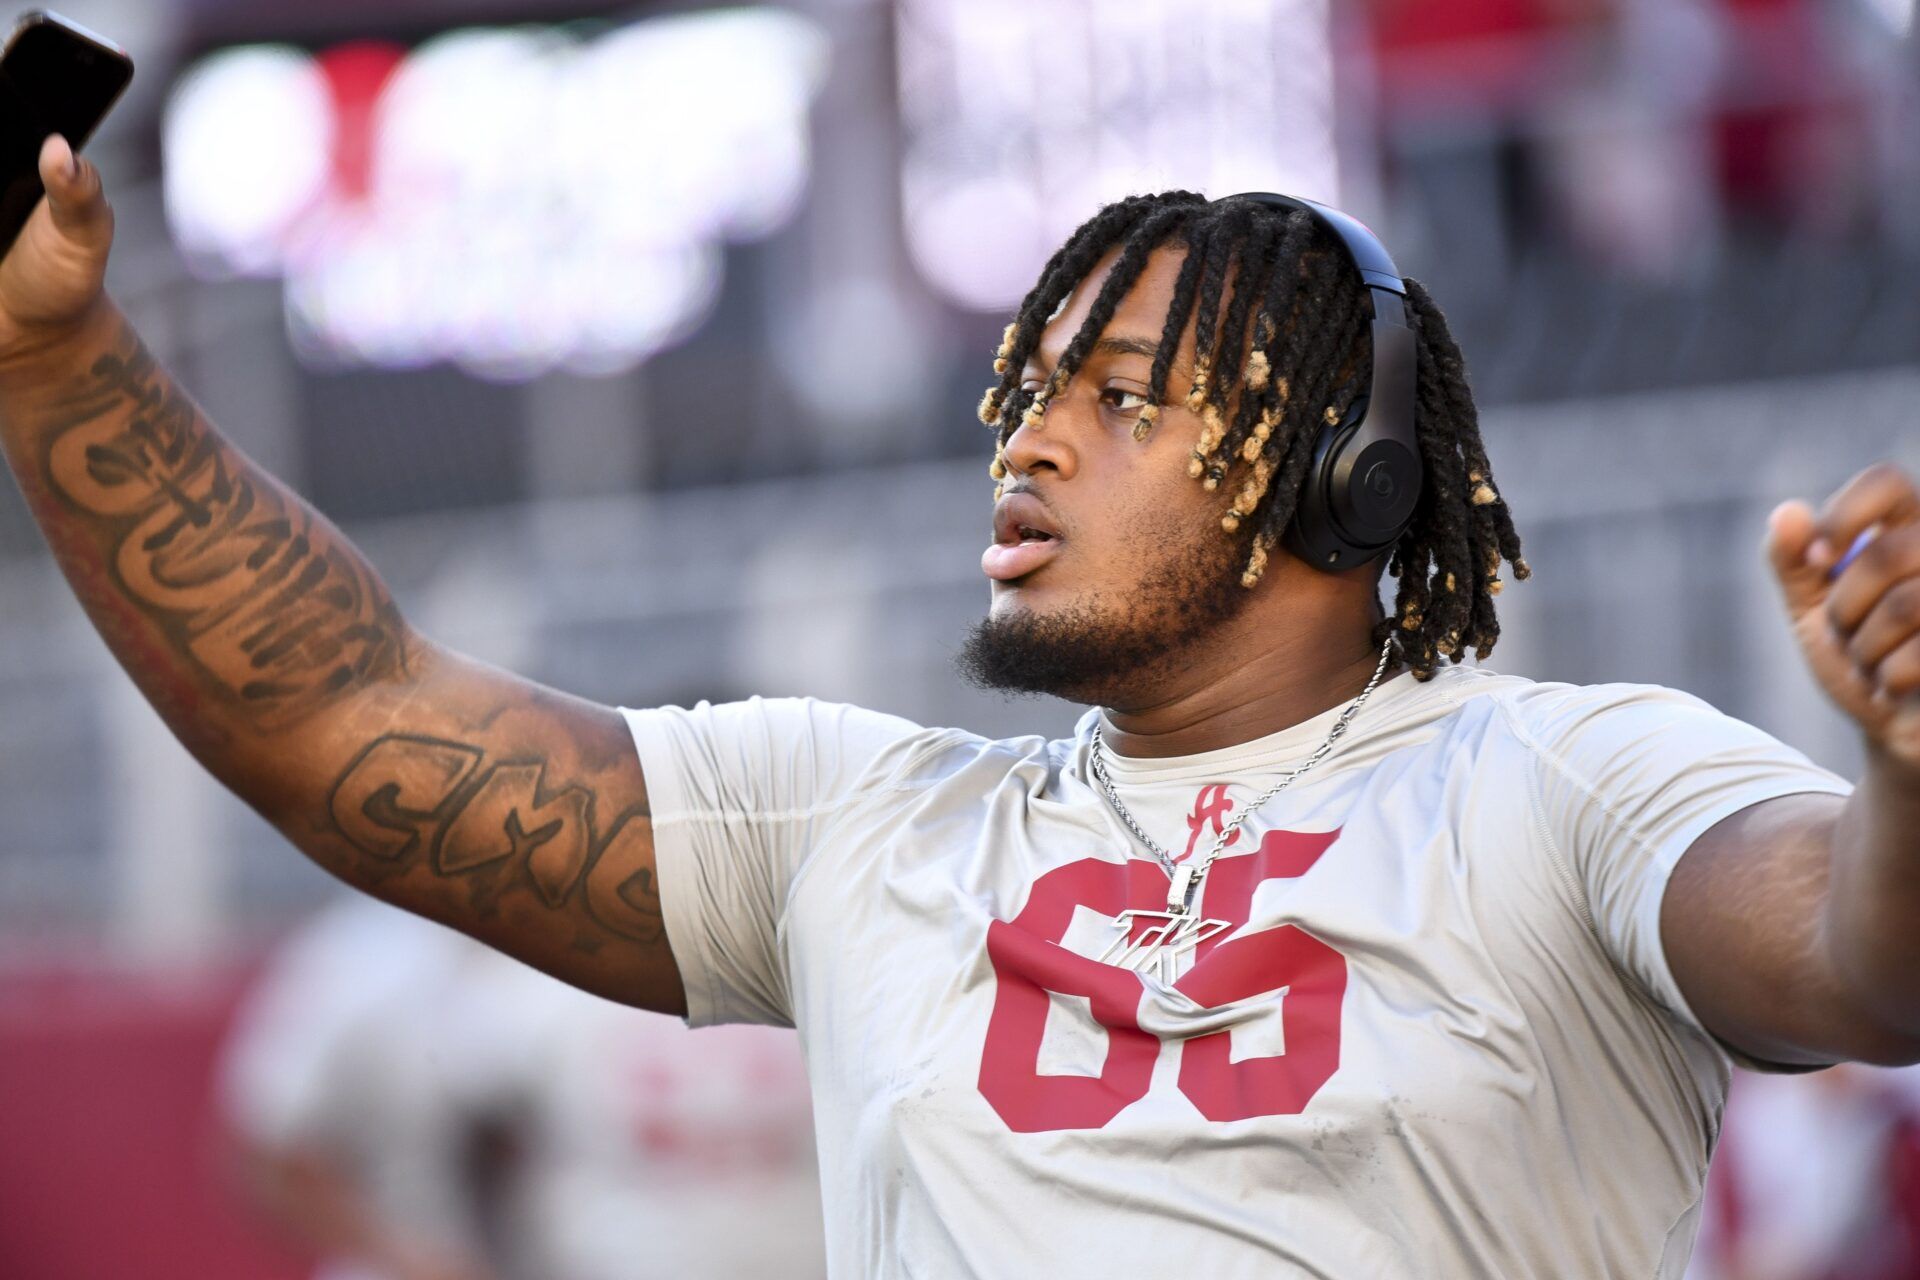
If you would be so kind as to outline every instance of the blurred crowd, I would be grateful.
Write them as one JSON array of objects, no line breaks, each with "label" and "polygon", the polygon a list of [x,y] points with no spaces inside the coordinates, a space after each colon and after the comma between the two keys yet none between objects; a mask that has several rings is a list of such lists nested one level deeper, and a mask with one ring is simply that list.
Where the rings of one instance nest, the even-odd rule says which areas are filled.
[{"label": "blurred crowd", "polygon": [[642,1280],[645,1276],[804,1280],[825,1275],[819,1201],[805,1076],[793,1032],[740,1026],[690,1032],[678,1020],[628,1009],[577,991],[450,931],[366,898],[350,897],[325,908],[275,955],[241,1008],[222,1058],[220,1095],[240,1189],[266,1224],[320,1258],[314,1280]]},{"label": "blurred crowd", "polygon": [[1920,1069],[1885,1070],[1846,1064],[1804,1077],[1739,1074],[1730,1096],[1722,1142],[1713,1166],[1691,1280],[1909,1280],[1920,1275]]}]

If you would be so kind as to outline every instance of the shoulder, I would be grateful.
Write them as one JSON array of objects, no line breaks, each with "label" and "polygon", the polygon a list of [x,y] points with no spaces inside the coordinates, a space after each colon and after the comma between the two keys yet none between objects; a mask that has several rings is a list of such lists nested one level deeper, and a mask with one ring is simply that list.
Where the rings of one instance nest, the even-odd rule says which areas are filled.
[{"label": "shoulder", "polygon": [[1460,713],[1454,718],[1452,746],[1481,764],[1497,759],[1531,779],[1528,789],[1537,805],[1598,803],[1607,810],[1631,802],[1662,808],[1684,803],[1687,796],[1710,792],[1751,794],[1768,790],[1841,790],[1847,784],[1765,730],[1726,713],[1691,692],[1657,684],[1622,682],[1586,684],[1536,680],[1476,670],[1450,679],[1442,694]]},{"label": "shoulder", "polygon": [[1545,827],[1577,850],[1610,848],[1623,838],[1660,850],[1659,865],[1666,869],[1706,827],[1740,808],[1779,795],[1811,791],[1846,794],[1852,785],[1787,743],[1685,691],[1661,685],[1633,683],[1575,684],[1518,680],[1487,691],[1487,704],[1499,718],[1500,729],[1520,750],[1514,762],[1526,771],[1533,806]]},{"label": "shoulder", "polygon": [[1676,747],[1701,734],[1771,740],[1763,731],[1724,713],[1696,695],[1658,684],[1615,682],[1587,684],[1532,679],[1463,666],[1440,692],[1455,707],[1498,723],[1498,727],[1535,754],[1551,757],[1572,749],[1610,751],[1665,740]]},{"label": "shoulder", "polygon": [[997,738],[958,728],[929,728],[896,742],[889,752],[888,780],[891,785],[905,787],[944,785],[985,792],[1003,786],[1012,776],[1036,794],[1054,792],[1063,776],[1076,776],[1083,767],[1089,728],[1098,712],[1086,712],[1072,737],[1054,739],[1038,733]]},{"label": "shoulder", "polygon": [[861,734],[893,739],[921,731],[921,726],[904,718],[868,708],[809,697],[765,697],[756,695],[737,701],[715,702],[700,700],[690,707],[667,705],[645,708],[621,707],[622,714],[633,722],[663,721],[696,729],[704,733],[743,736],[845,734]]},{"label": "shoulder", "polygon": [[962,729],[925,726],[883,711],[810,697],[753,697],[738,701],[640,709],[622,708],[646,765],[670,759],[682,766],[701,763],[716,773],[762,769],[797,772],[835,780],[838,793],[847,796],[1005,772],[1019,766],[1047,768],[1073,749],[1071,740],[1051,741],[1040,735],[995,739]]},{"label": "shoulder", "polygon": [[1460,707],[1485,698],[1506,711],[1534,715],[1566,708],[1600,706],[1642,701],[1672,701],[1710,709],[1710,703],[1684,691],[1656,684],[1617,682],[1584,684],[1562,681],[1538,680],[1522,675],[1497,671],[1484,667],[1466,664],[1441,668],[1431,683],[1444,699]]}]

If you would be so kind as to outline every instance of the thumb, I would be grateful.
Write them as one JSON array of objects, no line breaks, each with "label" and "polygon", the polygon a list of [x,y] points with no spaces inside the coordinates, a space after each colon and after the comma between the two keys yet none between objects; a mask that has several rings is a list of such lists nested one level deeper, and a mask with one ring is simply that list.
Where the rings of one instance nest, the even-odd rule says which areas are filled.
[{"label": "thumb", "polygon": [[38,162],[39,175],[47,193],[50,213],[56,227],[68,236],[90,246],[111,234],[110,215],[103,193],[101,178],[96,167],[75,154],[63,136],[51,133],[42,145]]},{"label": "thumb", "polygon": [[1805,501],[1794,499],[1780,504],[1768,516],[1766,544],[1768,556],[1791,615],[1797,618],[1824,601],[1828,588],[1827,572],[1833,561],[1832,550],[1818,539],[1813,510]]}]

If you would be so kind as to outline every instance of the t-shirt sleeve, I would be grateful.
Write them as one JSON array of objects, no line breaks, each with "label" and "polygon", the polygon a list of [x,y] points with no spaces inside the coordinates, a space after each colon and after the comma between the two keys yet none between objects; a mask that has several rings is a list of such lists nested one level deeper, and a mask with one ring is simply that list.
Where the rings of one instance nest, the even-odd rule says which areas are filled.
[{"label": "t-shirt sleeve", "polygon": [[787,974],[777,936],[789,889],[800,868],[829,840],[835,821],[848,804],[884,785],[920,727],[898,717],[814,699],[755,699],[742,702],[624,711],[636,745],[649,795],[665,929],[686,990],[690,1025],[743,1022],[792,1026]]},{"label": "t-shirt sleeve", "polygon": [[1603,948],[1654,1000],[1695,1028],[1705,1031],[1673,979],[1660,936],[1660,905],[1673,868],[1695,840],[1722,819],[1752,804],[1781,795],[1809,792],[1849,795],[1852,784],[1756,727],[1722,713],[1698,697],[1660,686],[1613,684],[1592,686],[1541,686],[1518,702],[1521,723],[1534,748],[1536,797],[1545,837],[1575,883]]}]

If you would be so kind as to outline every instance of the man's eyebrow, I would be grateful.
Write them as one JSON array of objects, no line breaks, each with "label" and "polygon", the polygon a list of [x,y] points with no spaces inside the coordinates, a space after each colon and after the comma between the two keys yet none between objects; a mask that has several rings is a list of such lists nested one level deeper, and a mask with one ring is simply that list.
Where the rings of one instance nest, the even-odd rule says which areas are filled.
[{"label": "man's eyebrow", "polygon": [[[1160,343],[1157,339],[1125,335],[1106,335],[1095,341],[1088,355],[1138,355],[1151,360],[1157,357]],[[1031,357],[1036,361],[1043,360],[1042,354],[1037,348]],[[1184,367],[1184,362],[1176,362],[1176,367]]]},{"label": "man's eyebrow", "polygon": [[1157,357],[1160,341],[1128,336],[1103,336],[1093,344],[1093,351],[1109,354],[1137,354],[1151,359]]},{"label": "man's eyebrow", "polygon": [[[1095,341],[1087,355],[1143,355],[1148,359],[1156,359],[1160,353],[1160,340],[1156,338],[1138,338],[1132,334],[1107,334]],[[1050,368],[1044,351],[1036,347],[1026,360],[1029,367]],[[1187,374],[1187,361],[1176,359],[1166,369],[1184,378]]]}]

